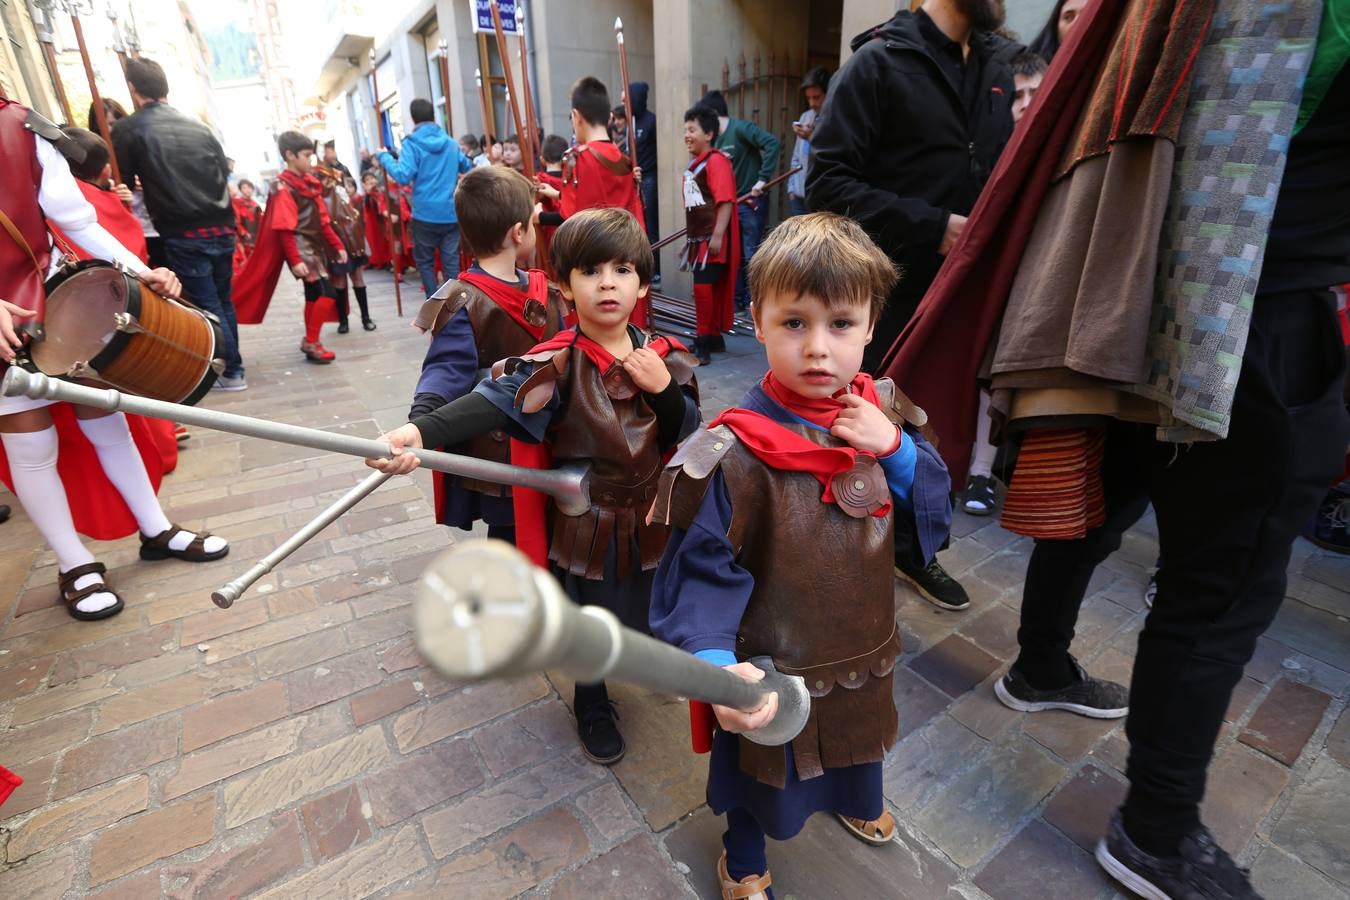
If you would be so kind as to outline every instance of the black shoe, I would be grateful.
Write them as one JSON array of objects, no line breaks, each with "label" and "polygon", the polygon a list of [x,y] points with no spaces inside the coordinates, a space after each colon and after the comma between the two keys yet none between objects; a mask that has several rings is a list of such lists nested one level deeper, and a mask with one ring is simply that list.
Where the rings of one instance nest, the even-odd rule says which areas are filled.
[{"label": "black shoe", "polygon": [[967,609],[970,605],[970,599],[964,588],[955,579],[950,576],[935,558],[925,569],[912,569],[909,564],[896,559],[895,574],[910,583],[918,593],[931,603],[940,608],[953,611]]},{"label": "black shoe", "polygon": [[708,344],[708,349],[713,352],[726,352],[725,340],[723,335],[719,334],[707,338]]},{"label": "black shoe", "polygon": [[696,337],[693,348],[693,352],[699,362],[700,366],[706,366],[711,364],[711,355],[707,337]]},{"label": "black shoe", "polygon": [[345,320],[338,322],[337,333],[342,334],[347,334],[350,330],[349,322]]},{"label": "black shoe", "polygon": [[1049,690],[1039,690],[1031,686],[1015,665],[995,685],[996,696],[1005,706],[1021,712],[1036,712],[1055,709],[1069,711],[1093,718],[1108,719],[1124,717],[1128,712],[1128,688],[1117,683],[1091,677],[1076,660],[1070,657],[1078,679],[1065,687]]},{"label": "black shoe", "polygon": [[1350,492],[1343,488],[1339,487],[1332,489],[1326,496],[1320,506],[1309,537],[1315,544],[1323,548],[1344,554],[1350,554]]},{"label": "black shoe", "polygon": [[1239,868],[1228,854],[1217,845],[1208,829],[1202,826],[1182,839],[1179,856],[1175,858],[1157,858],[1136,846],[1124,831],[1121,816],[1118,811],[1112,818],[1107,835],[1098,842],[1095,853],[1096,859],[1106,872],[1132,893],[1148,900],[1261,900],[1260,895],[1251,886],[1246,869]]},{"label": "black shoe", "polygon": [[967,514],[975,516],[988,516],[997,510],[997,495],[995,485],[991,476],[973,475],[968,479],[964,493],[962,508]]},{"label": "black shoe", "polygon": [[576,708],[577,730],[586,756],[596,763],[607,766],[616,763],[625,755],[626,746],[617,725],[618,715],[614,702],[606,698],[589,702],[584,705],[578,703]]},{"label": "black shoe", "polygon": [[1155,569],[1149,576],[1148,581],[1143,591],[1142,596],[1144,602],[1147,608],[1152,609],[1157,593],[1157,572]]},{"label": "black shoe", "polygon": [[362,324],[364,330],[368,332],[376,330],[376,324],[370,319],[363,319]]},{"label": "black shoe", "polygon": [[11,512],[11,508],[7,505],[0,505],[0,524],[6,521],[10,518]]}]

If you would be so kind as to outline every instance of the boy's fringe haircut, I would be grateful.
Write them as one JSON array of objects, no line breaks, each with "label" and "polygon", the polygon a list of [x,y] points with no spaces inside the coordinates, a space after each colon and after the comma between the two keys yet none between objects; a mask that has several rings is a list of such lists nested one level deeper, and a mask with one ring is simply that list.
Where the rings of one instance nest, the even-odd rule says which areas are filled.
[{"label": "boy's fringe haircut", "polygon": [[506,233],[517,223],[530,223],[534,205],[534,187],[523,174],[504,166],[476,167],[460,177],[454,195],[455,208],[462,238],[472,252],[479,256],[492,255],[502,248]]},{"label": "boy's fringe haircut", "polygon": [[650,285],[654,264],[649,238],[631,213],[623,208],[593,208],[578,213],[565,220],[555,233],[551,245],[551,259],[559,280],[566,281],[574,269],[582,269],[613,261],[629,262],[634,266],[643,285]]},{"label": "boy's fringe haircut", "polygon": [[863,303],[869,304],[870,322],[875,322],[899,277],[894,265],[855,221],[834,213],[814,213],[789,218],[776,227],[758,247],[748,269],[749,291],[756,304],[772,293],[793,298],[808,295],[818,298],[831,310],[843,309]]}]

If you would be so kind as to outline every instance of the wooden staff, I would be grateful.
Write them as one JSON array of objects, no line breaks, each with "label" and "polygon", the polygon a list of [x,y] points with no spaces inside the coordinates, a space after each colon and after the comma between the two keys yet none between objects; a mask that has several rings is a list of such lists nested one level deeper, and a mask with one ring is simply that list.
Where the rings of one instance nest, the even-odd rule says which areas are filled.
[{"label": "wooden staff", "polygon": [[636,169],[637,164],[635,130],[630,93],[628,87],[630,83],[627,54],[622,21],[617,16],[614,25],[619,54],[621,78],[623,85],[622,91],[625,113],[627,120],[629,156],[630,164]]},{"label": "wooden staff", "polygon": [[525,32],[523,6],[518,3],[515,9],[515,17],[519,56],[523,82],[522,102],[525,108],[525,118],[526,134],[522,136],[524,140],[522,147],[523,157],[531,160],[531,166],[536,159],[543,160],[540,155],[542,138],[538,131],[528,64],[528,50]]},{"label": "wooden staff", "polygon": [[[681,228],[652,244],[652,251],[661,249],[686,234],[688,228]],[[800,170],[800,166],[781,173],[764,183],[761,194],[766,192]],[[746,202],[752,198],[752,192],[748,192],[737,198],[737,204]]]},{"label": "wooden staff", "polygon": [[[386,222],[386,233],[394,279],[396,302],[396,313],[401,318],[403,314],[401,299],[401,267],[394,237],[393,219],[394,211],[398,208],[396,199],[391,202],[388,189],[388,180],[384,165],[380,163],[381,188],[385,198],[387,207]],[[373,106],[376,116],[378,143],[383,146],[383,130],[381,121],[375,49],[371,47],[368,57],[371,65],[371,74]]]},{"label": "wooden staff", "polygon": [[[521,96],[517,92],[507,47],[504,29],[497,0],[491,0],[490,7],[499,54],[507,84],[507,100],[518,139],[523,141],[524,126],[515,99]],[[532,179],[535,173],[533,159],[521,149],[525,176]]]},{"label": "wooden staff", "polygon": [[438,44],[440,69],[442,84],[445,119],[445,130],[453,139],[454,135],[451,107],[451,93],[449,75],[448,52],[448,43],[442,39]]},{"label": "wooden staff", "polygon": [[97,87],[94,71],[88,53],[79,17],[73,12],[71,18],[75,33],[79,50],[85,70],[95,111],[95,116],[98,128],[109,150],[109,160],[114,183],[122,183],[116,155],[113,151],[113,143],[103,102]]},{"label": "wooden staff", "polygon": [[484,139],[487,145],[482,148],[483,152],[488,155],[490,160],[490,147],[492,142],[491,125],[488,116],[488,104],[480,68],[475,68],[475,80],[478,91],[480,108],[480,114],[482,118],[484,134]]},{"label": "wooden staff", "polygon": [[68,98],[61,79],[54,49],[54,40],[51,21],[45,10],[43,10],[43,21],[36,35],[43,48],[43,52],[59,103],[64,114],[66,123],[71,125],[75,125]]}]

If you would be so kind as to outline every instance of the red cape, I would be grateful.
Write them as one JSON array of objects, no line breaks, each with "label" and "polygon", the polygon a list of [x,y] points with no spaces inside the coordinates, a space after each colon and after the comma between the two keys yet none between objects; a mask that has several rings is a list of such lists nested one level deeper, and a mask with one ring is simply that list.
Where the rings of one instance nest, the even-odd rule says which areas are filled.
[{"label": "red cape", "polygon": [[[125,206],[113,191],[106,191],[77,178],[76,182],[81,192],[95,209],[98,222],[115,239],[144,262],[148,261],[147,243],[140,222]],[[48,227],[63,241],[72,248],[76,257],[81,260],[94,258],[67,238],[54,223],[48,220]]]},{"label": "red cape", "polygon": [[378,194],[368,194],[363,197],[364,211],[363,218],[370,266],[380,268],[390,263],[390,257],[384,215],[387,205]]},{"label": "red cape", "polygon": [[[90,540],[115,540],[137,532],[138,528],[135,518],[103,471],[95,449],[78,425],[73,407],[66,403],[56,403],[49,407],[58,433],[59,449],[57,468],[68,498],[75,529]],[[163,475],[173,470],[177,462],[177,445],[171,422],[127,414],[128,426],[154,488],[158,492]],[[0,480],[12,491],[15,483],[6,457],[0,445]]]},{"label": "red cape", "polygon": [[1057,55],[1031,107],[1002,154],[971,215],[965,229],[918,308],[883,363],[883,372],[930,414],[930,422],[941,439],[940,450],[954,484],[964,484],[975,437],[978,402],[978,375],[990,341],[994,339],[1026,246],[1055,171],[1093,89],[1096,74],[1115,37],[1125,0],[1102,0],[1088,6]]},{"label": "red cape", "polygon": [[612,171],[596,158],[595,153],[615,162],[626,159],[621,150],[611,142],[600,141],[576,147],[576,161],[571,180],[565,183],[561,191],[560,208],[565,219],[582,210],[600,207],[617,207],[627,209],[645,230],[645,220],[637,183],[631,174],[619,174]]},{"label": "red cape", "polygon": [[262,324],[281,271],[287,264],[278,231],[289,222],[290,230],[294,230],[297,213],[294,199],[289,192],[278,185],[269,196],[254,248],[242,268],[235,270],[232,282],[232,298],[236,312],[238,324]]}]

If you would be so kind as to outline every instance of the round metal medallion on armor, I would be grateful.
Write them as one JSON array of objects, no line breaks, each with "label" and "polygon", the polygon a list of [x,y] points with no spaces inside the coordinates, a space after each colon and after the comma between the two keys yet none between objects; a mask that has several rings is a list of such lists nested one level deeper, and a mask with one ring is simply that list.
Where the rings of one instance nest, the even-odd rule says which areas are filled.
[{"label": "round metal medallion on armor", "polygon": [[523,318],[530,326],[541,328],[547,324],[548,319],[546,306],[537,299],[531,298],[526,301],[523,308]]},{"label": "round metal medallion on armor", "polygon": [[637,394],[637,387],[630,376],[619,361],[615,360],[604,373],[602,379],[605,390],[609,397],[616,400],[628,400]]}]

